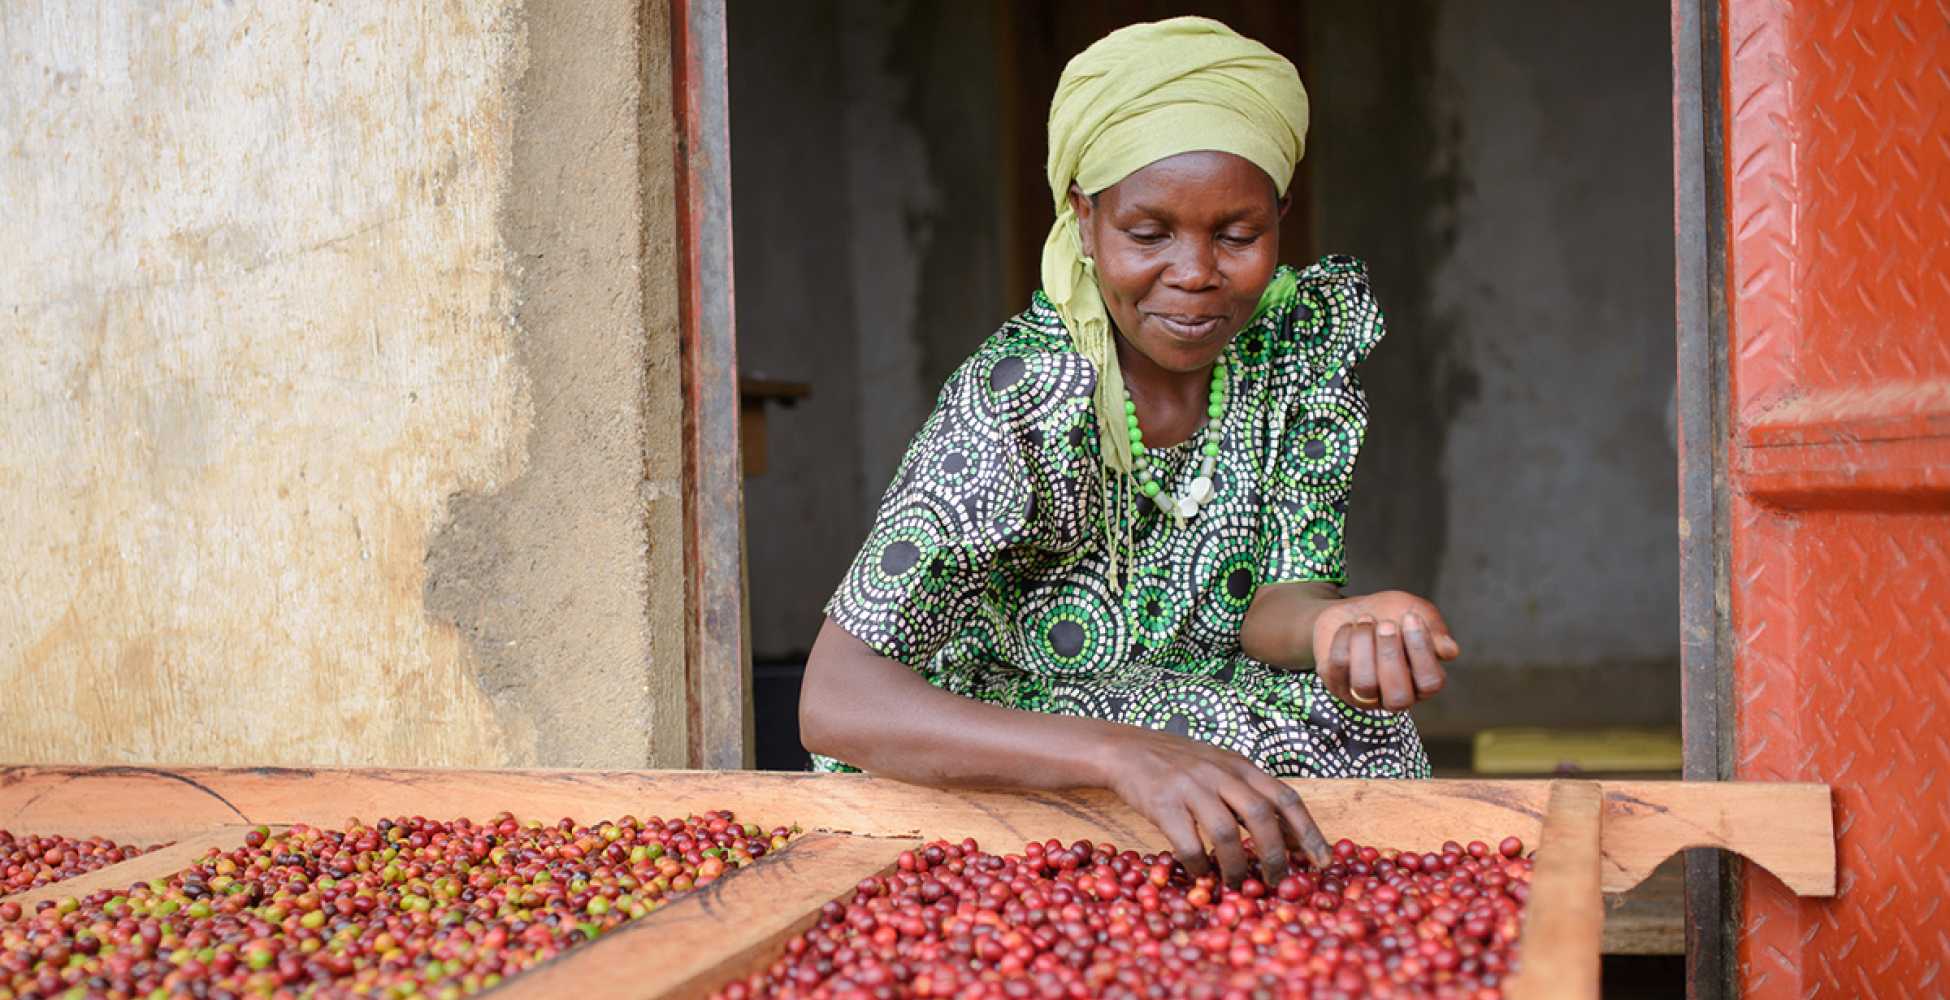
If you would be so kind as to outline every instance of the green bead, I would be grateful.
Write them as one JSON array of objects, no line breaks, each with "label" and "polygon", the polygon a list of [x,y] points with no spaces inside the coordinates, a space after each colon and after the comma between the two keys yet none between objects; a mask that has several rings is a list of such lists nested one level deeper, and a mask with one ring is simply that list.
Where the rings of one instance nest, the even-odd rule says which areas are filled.
[{"label": "green bead", "polygon": [[1222,401],[1214,401],[1208,405],[1208,416],[1215,418],[1222,416],[1224,409],[1224,405]]},{"label": "green bead", "polygon": [[1144,445],[1141,442],[1133,441],[1131,448],[1134,457],[1142,457],[1146,453]]},{"label": "green bead", "polygon": [[1129,438],[1134,445],[1142,443],[1142,435],[1140,430],[1136,427],[1132,427],[1129,432]]},{"label": "green bead", "polygon": [[1125,413],[1134,415],[1136,412],[1136,406],[1133,400],[1129,399],[1128,395],[1124,403]]},{"label": "green bead", "polygon": [[1219,444],[1215,441],[1204,444],[1203,453],[1208,456],[1218,456],[1220,451]]},{"label": "green bead", "polygon": [[1156,482],[1145,482],[1142,487],[1142,491],[1147,498],[1155,498],[1161,491],[1161,485]]},{"label": "green bead", "polygon": [[1139,428],[1140,424],[1138,417],[1135,415],[1127,415],[1127,424],[1130,428],[1135,429]]}]

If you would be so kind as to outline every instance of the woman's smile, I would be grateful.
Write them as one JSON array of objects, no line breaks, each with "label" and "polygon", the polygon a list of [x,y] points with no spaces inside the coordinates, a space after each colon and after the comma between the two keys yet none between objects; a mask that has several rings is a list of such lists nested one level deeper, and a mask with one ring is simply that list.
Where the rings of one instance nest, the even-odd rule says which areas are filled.
[{"label": "woman's smile", "polygon": [[1094,260],[1097,289],[1121,344],[1136,353],[1122,360],[1125,383],[1178,379],[1203,390],[1204,371],[1252,314],[1273,277],[1279,258],[1279,224],[1288,204],[1272,177],[1249,159],[1222,151],[1202,150],[1173,155],[1147,165],[1092,196],[1073,187],[1069,196],[1084,251]]},{"label": "woman's smile", "polygon": [[1228,317],[1223,315],[1150,312],[1149,316],[1170,336],[1189,343],[1201,343],[1220,330]]}]

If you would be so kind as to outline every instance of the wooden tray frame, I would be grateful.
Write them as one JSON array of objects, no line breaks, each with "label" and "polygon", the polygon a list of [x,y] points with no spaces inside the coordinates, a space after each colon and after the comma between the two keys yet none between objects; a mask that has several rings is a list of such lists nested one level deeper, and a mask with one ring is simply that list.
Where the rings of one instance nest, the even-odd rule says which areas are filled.
[{"label": "wooden tray frame", "polygon": [[[502,985],[497,997],[697,997],[774,959],[786,938],[810,925],[824,902],[846,896],[860,879],[887,870],[899,851],[931,837],[973,837],[994,849],[1013,849],[1031,838],[1088,839],[1149,851],[1167,846],[1143,820],[1110,794],[935,790],[857,775],[682,771],[644,772],[122,767],[0,767],[0,827],[19,833],[67,833],[177,846],[11,898],[29,903],[155,877],[177,870],[210,847],[234,847],[252,825],[337,824],[353,816],[483,817],[506,808],[528,818],[676,815],[721,808],[762,824],[797,823],[810,832],[782,852]],[[1525,971],[1505,988],[1511,997],[1597,997],[1604,893],[1630,889],[1681,848],[1716,847],[1740,853],[1804,896],[1832,896],[1836,877],[1831,795],[1825,784],[1625,781],[1294,781],[1327,836],[1428,851],[1444,841],[1497,840],[1512,834],[1541,849],[1522,941]]]}]

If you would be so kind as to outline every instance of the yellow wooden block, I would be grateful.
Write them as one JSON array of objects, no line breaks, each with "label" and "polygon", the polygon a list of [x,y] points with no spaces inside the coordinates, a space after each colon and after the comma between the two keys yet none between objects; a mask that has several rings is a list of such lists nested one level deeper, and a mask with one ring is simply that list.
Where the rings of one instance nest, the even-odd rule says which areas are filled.
[{"label": "yellow wooden block", "polygon": [[1678,730],[1640,729],[1566,730],[1537,728],[1505,728],[1480,731],[1474,738],[1473,769],[1481,774],[1542,774],[1570,768],[1580,772],[1648,772],[1681,770],[1683,763],[1683,744]]}]

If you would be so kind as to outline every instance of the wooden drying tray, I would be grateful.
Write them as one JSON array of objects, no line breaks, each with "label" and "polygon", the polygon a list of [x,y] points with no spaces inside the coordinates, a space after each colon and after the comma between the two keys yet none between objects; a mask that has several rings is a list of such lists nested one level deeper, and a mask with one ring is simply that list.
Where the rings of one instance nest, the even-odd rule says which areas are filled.
[{"label": "wooden drying tray", "polygon": [[[484,817],[505,809],[527,818],[649,816],[727,808],[761,825],[798,823],[811,832],[779,853],[505,984],[496,993],[515,997],[692,997],[774,959],[785,938],[812,924],[822,903],[845,896],[859,879],[886,870],[899,851],[925,837],[973,837],[994,849],[1012,849],[1032,838],[1091,839],[1146,851],[1168,847],[1153,829],[1112,795],[1095,792],[1037,793],[932,790],[864,776],[739,772],[480,771],[268,768],[0,767],[0,828],[22,833],[101,835],[128,842],[178,841],[169,855],[147,855],[35,893],[36,897],[153,877],[214,844],[238,844],[249,824],[338,824],[353,816]],[[1524,976],[1509,983],[1510,997],[1596,997],[1603,893],[1627,891],[1683,847],[1719,847],[1740,853],[1803,896],[1834,895],[1836,875],[1830,792],[1821,784],[1434,780],[1430,781],[1292,781],[1327,835],[1400,848],[1435,849],[1445,840],[1492,842],[1512,834],[1541,849],[1523,936]]]}]

